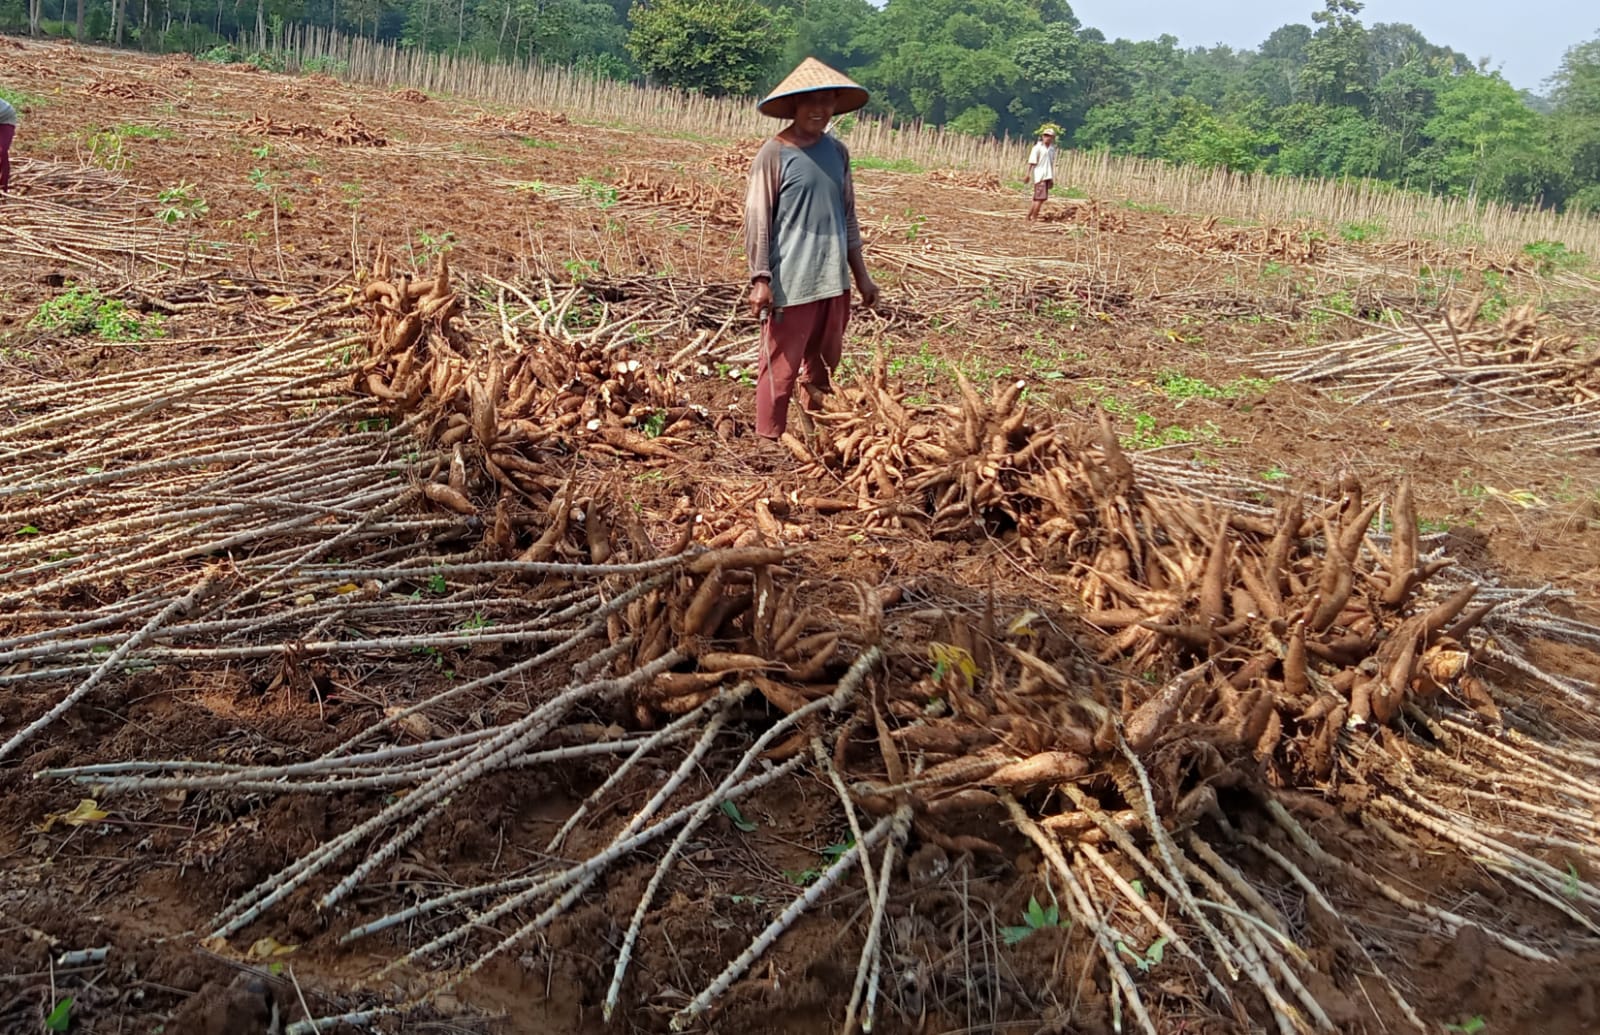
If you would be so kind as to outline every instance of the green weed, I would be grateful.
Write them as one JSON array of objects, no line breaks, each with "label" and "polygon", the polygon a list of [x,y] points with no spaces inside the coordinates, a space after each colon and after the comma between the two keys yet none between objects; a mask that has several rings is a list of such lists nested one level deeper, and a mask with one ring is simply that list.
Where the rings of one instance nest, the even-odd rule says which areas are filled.
[{"label": "green weed", "polygon": [[1339,229],[1339,235],[1342,240],[1351,243],[1364,243],[1379,240],[1384,235],[1386,228],[1383,222],[1376,220],[1369,221],[1352,221],[1341,223]]},{"label": "green weed", "polygon": [[1062,300],[1054,300],[1041,303],[1038,310],[1040,315],[1059,322],[1069,324],[1074,323],[1082,317],[1082,310],[1075,302]]},{"label": "green weed", "polygon": [[437,236],[420,230],[416,234],[416,244],[408,246],[412,253],[414,263],[419,267],[432,266],[440,255],[449,251],[456,240],[454,232],[446,231]]},{"label": "green weed", "polygon": [[1142,953],[1137,953],[1131,949],[1123,942],[1117,942],[1116,947],[1119,951],[1128,956],[1138,970],[1142,973],[1146,973],[1156,965],[1162,962],[1168,939],[1163,936],[1158,938]]},{"label": "green weed", "polygon": [[1231,399],[1261,393],[1270,387],[1270,381],[1258,378],[1240,377],[1222,386],[1215,386],[1201,379],[1191,377],[1178,371],[1169,369],[1159,372],[1154,379],[1154,387],[1169,398],[1180,401],[1199,398],[1210,399]]},{"label": "green weed", "polygon": [[46,1030],[50,1032],[66,1032],[70,1030],[71,1022],[71,1011],[74,1000],[69,996],[60,1000],[46,1017],[44,1022]]},{"label": "green weed", "polygon": [[1535,261],[1538,272],[1546,275],[1561,270],[1574,269],[1587,265],[1589,259],[1583,253],[1571,251],[1564,243],[1558,241],[1540,240],[1524,245],[1523,253]]},{"label": "green weed", "polygon": [[317,56],[305,59],[300,66],[302,74],[321,74],[336,77],[341,77],[348,71],[348,62],[330,57]]},{"label": "green weed", "polygon": [[1059,906],[1053,903],[1050,907],[1042,907],[1036,897],[1030,897],[1027,909],[1024,915],[1022,924],[1002,927],[1001,932],[1005,944],[1009,946],[1016,945],[1044,929],[1070,926],[1070,921],[1065,925],[1061,923]]},{"label": "green weed", "polygon": [[197,219],[205,215],[209,210],[207,202],[196,193],[197,188],[192,184],[183,182],[176,186],[163,189],[156,197],[162,207],[157,210],[156,217],[159,221],[171,225],[187,219]]},{"label": "green weed", "polygon": [[89,139],[90,163],[111,172],[121,172],[126,170],[131,163],[132,158],[125,148],[123,138],[115,132],[103,131],[91,135]]},{"label": "green weed", "polygon": [[1139,213],[1165,215],[1174,215],[1174,210],[1167,205],[1155,203],[1142,203],[1130,199],[1123,202],[1123,207],[1131,211]]},{"label": "green weed", "polygon": [[920,173],[925,171],[923,166],[908,158],[892,159],[885,159],[872,156],[859,156],[852,159],[851,165],[853,171],[866,170],[874,170],[904,173]]},{"label": "green weed", "polygon": [[737,829],[744,833],[754,832],[758,825],[747,820],[733,801],[727,799],[721,803],[721,810],[730,820]]},{"label": "green weed", "polygon": [[23,113],[43,106],[47,103],[42,96],[13,88],[9,87],[0,87],[0,98],[6,101]]},{"label": "green weed", "polygon": [[[819,878],[828,868],[821,864],[801,870],[783,870],[785,878],[798,885],[807,885]],[[834,863],[854,846],[853,839],[845,842],[829,845],[818,851],[819,856],[829,864]]]},{"label": "green weed", "polygon": [[58,332],[64,335],[92,335],[108,342],[133,342],[161,336],[161,319],[158,315],[143,316],[120,300],[106,298],[90,287],[74,286],[40,306],[28,326]]},{"label": "green weed", "polygon": [[616,205],[620,199],[619,189],[600,180],[589,177],[584,177],[579,180],[578,185],[580,192],[583,196],[592,200],[602,209],[608,209]]}]

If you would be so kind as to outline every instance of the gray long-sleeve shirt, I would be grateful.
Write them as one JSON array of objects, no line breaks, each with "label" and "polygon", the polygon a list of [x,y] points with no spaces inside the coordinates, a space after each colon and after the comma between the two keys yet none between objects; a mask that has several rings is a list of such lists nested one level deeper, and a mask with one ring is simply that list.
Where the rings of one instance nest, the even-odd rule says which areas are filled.
[{"label": "gray long-sleeve shirt", "polygon": [[15,108],[1,97],[0,100],[0,125],[18,125],[18,114]]},{"label": "gray long-sleeve shirt", "polygon": [[849,253],[862,247],[848,150],[836,139],[825,134],[816,144],[803,148],[772,138],[759,150],[751,169],[746,203],[745,238],[750,277],[769,276],[775,307],[800,305],[850,292]]}]

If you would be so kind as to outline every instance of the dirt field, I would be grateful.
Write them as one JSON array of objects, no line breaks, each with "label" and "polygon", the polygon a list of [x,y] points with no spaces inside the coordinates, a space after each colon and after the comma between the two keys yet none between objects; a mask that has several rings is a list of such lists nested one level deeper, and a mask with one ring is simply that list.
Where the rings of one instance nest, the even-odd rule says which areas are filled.
[{"label": "dirt field", "polygon": [[[757,141],[671,139],[566,113],[491,111],[457,99],[0,38],[0,85],[28,96],[0,227],[0,1031],[256,1033],[359,1011],[391,1031],[839,1031],[870,972],[878,1031],[1585,1032],[1600,1028],[1600,729],[1592,710],[1600,663],[1600,285],[1592,272],[1432,242],[1346,240],[1336,225],[1234,226],[1116,198],[1060,199],[1031,227],[1022,191],[958,173],[858,168],[861,219],[884,304],[854,317],[839,389],[778,458],[752,445],[755,324],[742,307],[742,176]],[[695,998],[809,887],[817,900],[697,1008]],[[354,928],[460,889],[481,889],[346,943]],[[704,803],[680,844],[624,842]],[[632,958],[609,1023],[601,1010],[625,943]],[[764,773],[768,780],[723,806],[726,788]]]}]

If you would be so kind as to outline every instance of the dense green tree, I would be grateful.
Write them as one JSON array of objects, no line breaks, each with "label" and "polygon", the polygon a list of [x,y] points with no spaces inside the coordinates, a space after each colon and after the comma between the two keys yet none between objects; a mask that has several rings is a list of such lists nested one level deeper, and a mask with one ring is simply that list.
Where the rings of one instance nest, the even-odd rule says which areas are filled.
[{"label": "dense green tree", "polygon": [[1408,170],[1413,180],[1428,179],[1428,186],[1460,195],[1498,197],[1527,202],[1536,201],[1549,163],[1536,114],[1522,104],[1515,90],[1500,76],[1475,74],[1450,77],[1442,81],[1436,96],[1436,111],[1422,129],[1430,143],[1410,162]]},{"label": "dense green tree", "polygon": [[769,80],[778,57],[785,51],[792,29],[786,17],[752,0],[654,0],[634,4],[629,16],[632,25],[626,45],[641,69],[652,79],[663,84],[716,95],[750,93]]},{"label": "dense green tree", "polygon": [[1300,82],[1316,103],[1365,107],[1372,83],[1372,61],[1367,30],[1357,18],[1364,5],[1354,0],[1326,0],[1325,9],[1311,15],[1319,27],[1305,46],[1305,63]]},{"label": "dense green tree", "polygon": [[1009,113],[1022,85],[1022,72],[1013,53],[1017,39],[1040,32],[1045,23],[1038,10],[1026,0],[890,0],[869,25],[866,41],[879,57],[860,71],[864,79],[878,90],[882,105],[901,115],[942,123],[980,105]]},{"label": "dense green tree", "polygon": [[808,55],[837,68],[855,67],[870,63],[877,55],[867,44],[866,29],[876,10],[867,0],[779,0],[773,6],[788,14],[795,31],[780,65],[785,68],[793,67]]},{"label": "dense green tree", "polygon": [[1600,34],[1593,39],[1570,48],[1551,83],[1554,109],[1550,122],[1553,152],[1569,172],[1562,195],[1574,207],[1600,212]]}]

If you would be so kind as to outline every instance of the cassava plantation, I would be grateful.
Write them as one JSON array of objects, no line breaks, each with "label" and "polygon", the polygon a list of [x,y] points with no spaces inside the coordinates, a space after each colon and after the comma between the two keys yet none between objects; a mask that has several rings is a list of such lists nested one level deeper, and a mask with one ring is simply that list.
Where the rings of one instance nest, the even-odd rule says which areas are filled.
[{"label": "cassava plantation", "polygon": [[1043,222],[1025,224],[1020,159],[991,142],[861,120],[849,129],[867,258],[884,297],[852,317],[838,390],[792,422],[779,457],[752,444],[757,325],[744,303],[743,184],[764,125],[739,105],[304,36],[283,44],[288,69],[335,46],[349,80],[0,37],[0,86],[24,114],[0,216],[0,1031],[105,1033],[496,1032],[1584,1033],[1600,1025],[1600,277],[1600,234],[1586,217],[1064,154]]}]

